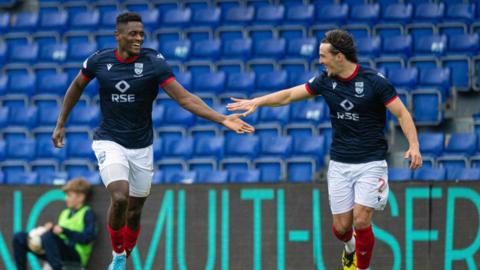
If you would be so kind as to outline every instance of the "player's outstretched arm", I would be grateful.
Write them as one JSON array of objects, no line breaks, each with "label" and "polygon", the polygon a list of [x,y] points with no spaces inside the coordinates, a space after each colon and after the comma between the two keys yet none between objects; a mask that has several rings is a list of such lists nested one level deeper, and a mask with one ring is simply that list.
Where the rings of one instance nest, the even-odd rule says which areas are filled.
[{"label": "player's outstretched arm", "polygon": [[62,109],[57,119],[57,123],[52,135],[52,140],[55,147],[60,148],[64,146],[64,142],[63,142],[65,131],[65,123],[67,119],[69,114],[79,99],[89,81],[85,80],[80,73],[79,73],[70,85],[64,97]]},{"label": "player's outstretched arm", "polygon": [[419,149],[419,145],[416,128],[414,124],[413,120],[410,114],[400,99],[401,98],[396,98],[394,101],[387,105],[387,107],[393,115],[397,117],[403,132],[407,139],[409,144],[409,148],[405,153],[405,158],[411,160],[410,167],[412,169],[416,169],[422,166],[422,157]]},{"label": "player's outstretched arm", "polygon": [[192,94],[188,91],[180,84],[175,80],[174,80],[163,87],[167,94],[173,99],[181,106],[192,113],[199,116],[209,120],[220,124],[238,133],[250,133],[254,132],[254,128],[252,126],[240,119],[242,115],[238,114],[228,115],[223,115],[219,113],[212,109],[198,97]]},{"label": "player's outstretched arm", "polygon": [[273,107],[278,106],[283,106],[293,102],[305,99],[312,97],[308,92],[305,87],[305,85],[300,85],[284,90],[252,99],[246,99],[230,98],[235,102],[227,104],[227,109],[230,111],[245,111],[241,116],[247,116],[254,112],[258,107],[263,106],[269,106]]}]

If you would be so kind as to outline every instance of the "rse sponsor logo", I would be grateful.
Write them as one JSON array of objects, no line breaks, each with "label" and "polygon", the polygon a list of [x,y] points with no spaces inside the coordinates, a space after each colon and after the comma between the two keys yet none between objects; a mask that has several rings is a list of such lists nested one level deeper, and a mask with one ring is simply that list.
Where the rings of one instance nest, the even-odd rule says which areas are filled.
[{"label": "rse sponsor logo", "polygon": [[348,120],[356,121],[360,121],[360,118],[358,113],[342,112],[337,112],[337,119]]},{"label": "rse sponsor logo", "polygon": [[135,95],[133,94],[112,94],[112,102],[121,103],[131,103],[135,102]]}]

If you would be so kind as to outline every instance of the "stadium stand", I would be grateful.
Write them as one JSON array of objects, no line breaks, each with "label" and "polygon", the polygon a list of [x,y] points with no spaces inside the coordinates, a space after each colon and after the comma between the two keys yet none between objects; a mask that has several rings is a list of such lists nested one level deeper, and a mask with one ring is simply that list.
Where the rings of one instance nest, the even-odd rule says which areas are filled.
[{"label": "stadium stand", "polygon": [[[66,150],[51,147],[50,136],[63,95],[85,59],[96,50],[116,46],[112,31],[117,13],[126,10],[138,11],[142,16],[147,33],[144,46],[159,50],[170,63],[178,81],[219,111],[225,112],[224,106],[231,96],[246,98],[304,83],[321,71],[318,61],[318,44],[324,33],[335,27],[342,27],[350,31],[355,37],[362,64],[367,64],[386,74],[411,112],[418,126],[421,149],[425,155],[427,168],[414,173],[402,167],[390,170],[390,179],[401,181],[410,179],[455,180],[477,178],[480,161],[480,121],[478,103],[463,108],[462,95],[478,98],[480,88],[479,1],[308,1],[153,1],[55,1],[39,1],[39,10],[31,12],[0,12],[0,105],[0,133],[3,139],[0,145],[1,169],[4,183],[54,183],[49,180],[83,173],[96,184],[100,182],[95,170],[95,158],[90,149],[92,129],[101,122],[97,81],[91,82],[69,118]],[[161,93],[152,111],[156,138],[154,144],[157,167],[154,183],[177,183],[274,182],[286,180],[297,182],[317,180],[325,168],[331,139],[328,108],[321,98],[278,108],[262,108],[245,120],[256,125],[257,135],[244,137],[231,136],[215,125],[191,115]],[[464,115],[472,119],[469,128],[456,128],[458,109],[471,108]],[[396,151],[405,145],[394,139],[391,144]],[[389,138],[399,132],[398,123],[392,122],[398,124],[389,130]],[[10,7],[15,1],[1,1],[0,7]],[[204,172],[205,168],[215,168],[214,172]]]}]

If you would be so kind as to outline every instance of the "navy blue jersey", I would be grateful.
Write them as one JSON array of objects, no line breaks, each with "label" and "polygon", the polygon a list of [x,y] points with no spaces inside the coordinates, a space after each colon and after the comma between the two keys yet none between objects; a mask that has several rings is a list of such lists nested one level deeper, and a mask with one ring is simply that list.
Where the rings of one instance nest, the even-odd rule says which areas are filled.
[{"label": "navy blue jersey", "polygon": [[330,154],[332,160],[347,163],[361,163],[385,159],[388,146],[384,132],[386,121],[386,106],[396,98],[397,94],[394,88],[384,76],[373,69],[357,65],[354,73],[349,78],[329,77],[326,72],[310,80],[305,86],[311,95],[322,95],[329,106],[332,125],[333,137]]},{"label": "navy blue jersey", "polygon": [[138,56],[122,59],[114,49],[101,50],[89,57],[83,64],[82,73],[85,79],[90,80],[96,77],[99,83],[100,104],[102,115],[102,120],[99,127],[95,131],[93,140],[110,140],[130,149],[143,148],[151,145],[153,141],[152,112],[152,105],[158,93],[158,88],[174,80],[174,76],[162,55],[154,50],[143,48]]}]

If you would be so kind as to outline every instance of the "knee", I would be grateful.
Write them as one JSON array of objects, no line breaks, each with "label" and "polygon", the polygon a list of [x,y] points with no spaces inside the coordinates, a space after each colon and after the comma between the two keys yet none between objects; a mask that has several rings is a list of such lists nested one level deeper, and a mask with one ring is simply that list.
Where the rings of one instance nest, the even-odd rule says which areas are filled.
[{"label": "knee", "polygon": [[127,214],[127,218],[130,220],[135,220],[140,218],[142,211],[143,210],[139,207],[134,208],[128,209]]},{"label": "knee", "polygon": [[336,222],[335,221],[334,226],[335,231],[342,235],[352,230],[352,226],[346,222]]},{"label": "knee", "polygon": [[358,216],[360,217],[354,217],[354,225],[356,229],[360,229],[360,230],[368,228],[371,224],[371,221],[367,218],[363,216]]},{"label": "knee", "polygon": [[112,208],[125,210],[127,206],[128,202],[128,196],[126,193],[120,192],[115,192],[111,194],[112,206],[114,207]]}]

